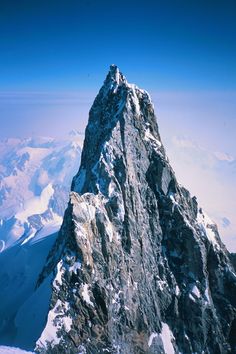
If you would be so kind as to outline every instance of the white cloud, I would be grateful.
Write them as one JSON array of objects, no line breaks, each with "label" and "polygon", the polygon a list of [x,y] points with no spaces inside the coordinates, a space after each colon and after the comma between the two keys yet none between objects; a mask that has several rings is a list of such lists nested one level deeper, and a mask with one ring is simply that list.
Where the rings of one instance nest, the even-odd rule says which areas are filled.
[{"label": "white cloud", "polygon": [[236,251],[236,202],[235,175],[233,162],[234,157],[225,152],[218,152],[217,154],[199,145],[188,137],[182,136],[175,136],[166,143],[167,153],[171,163],[176,173],[178,181],[189,189],[192,195],[196,195],[200,204],[217,224],[219,229],[222,240],[230,251]]},{"label": "white cloud", "polygon": [[227,153],[223,152],[215,151],[217,152],[214,152],[215,157],[219,160],[222,161],[226,161],[231,162],[235,161],[235,158],[231,155]]}]

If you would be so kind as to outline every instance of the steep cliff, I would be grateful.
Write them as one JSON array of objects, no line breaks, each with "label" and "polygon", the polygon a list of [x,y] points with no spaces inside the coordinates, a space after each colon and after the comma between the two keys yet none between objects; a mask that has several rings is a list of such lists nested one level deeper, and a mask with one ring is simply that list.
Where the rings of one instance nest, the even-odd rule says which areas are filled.
[{"label": "steep cliff", "polygon": [[179,184],[169,163],[159,133],[153,106],[148,93],[128,83],[117,67],[113,65],[90,111],[83,150],[80,170],[73,180],[69,206],[65,214],[63,226],[39,279],[40,285],[50,274],[54,274],[51,303],[45,328],[37,343],[36,353],[119,353],[123,354],[152,353],[227,353],[235,351],[236,303],[236,276],[227,251],[220,239],[216,226],[199,207],[195,197],[191,197],[189,192]]}]

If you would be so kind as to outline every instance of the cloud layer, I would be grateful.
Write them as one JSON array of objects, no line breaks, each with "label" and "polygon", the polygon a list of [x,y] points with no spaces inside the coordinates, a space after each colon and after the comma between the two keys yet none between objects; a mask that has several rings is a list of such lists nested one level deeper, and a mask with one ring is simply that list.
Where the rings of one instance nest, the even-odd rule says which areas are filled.
[{"label": "cloud layer", "polygon": [[223,241],[230,251],[236,251],[236,222],[235,218],[236,202],[236,191],[235,187],[236,171],[236,161],[235,157],[223,151],[210,151],[188,138],[184,136],[175,136],[167,143],[167,152],[171,163],[181,184],[187,187],[193,195],[196,195],[200,204],[217,224]]}]

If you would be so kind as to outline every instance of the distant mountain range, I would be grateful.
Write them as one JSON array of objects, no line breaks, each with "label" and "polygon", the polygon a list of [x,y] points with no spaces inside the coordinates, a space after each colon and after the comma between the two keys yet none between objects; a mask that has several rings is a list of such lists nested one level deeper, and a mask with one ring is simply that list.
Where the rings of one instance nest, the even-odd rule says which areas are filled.
[{"label": "distant mountain range", "polygon": [[[40,293],[40,297],[37,302],[31,304],[25,314],[24,303],[33,295],[39,275],[46,261],[47,256],[55,240],[62,223],[63,217],[68,201],[71,182],[80,165],[81,151],[84,135],[76,131],[71,131],[67,136],[57,139],[38,137],[30,139],[8,139],[0,142],[0,244],[1,248],[0,259],[0,320],[0,344],[12,343],[24,347],[32,348],[37,338],[37,330],[40,334],[43,323],[35,321],[31,329],[34,333],[24,332],[24,325],[27,325],[26,316],[30,313],[33,317],[34,311],[38,311],[37,306],[40,306],[40,310],[43,314],[43,307],[47,311],[50,292]],[[0,346],[0,353],[18,353],[20,349],[12,349]],[[20,331],[15,329],[20,325]]]},{"label": "distant mountain range", "polygon": [[72,178],[78,169],[80,163],[81,149],[83,141],[83,135],[73,130],[68,136],[60,139],[44,138],[40,137],[27,139],[8,139],[0,142],[0,251],[8,248],[17,242],[23,244],[27,242],[31,239],[35,240],[59,230],[62,222],[62,218],[67,204],[69,191]]}]

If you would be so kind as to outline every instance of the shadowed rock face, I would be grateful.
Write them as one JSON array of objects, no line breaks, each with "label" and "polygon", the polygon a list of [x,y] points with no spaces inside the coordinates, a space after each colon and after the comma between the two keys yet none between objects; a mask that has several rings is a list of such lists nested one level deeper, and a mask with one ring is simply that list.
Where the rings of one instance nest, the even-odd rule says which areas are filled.
[{"label": "shadowed rock face", "polygon": [[37,353],[132,353],[227,353],[235,351],[236,303],[236,277],[226,249],[220,240],[216,226],[198,206],[196,198],[191,198],[190,193],[178,184],[167,158],[160,137],[152,103],[148,94],[134,85],[129,85],[116,66],[111,66],[109,73],[90,111],[80,170],[73,180],[71,198],[60,234],[38,282],[42,283],[50,273],[54,272],[55,278],[52,285],[52,298],[47,323],[37,345]]}]

